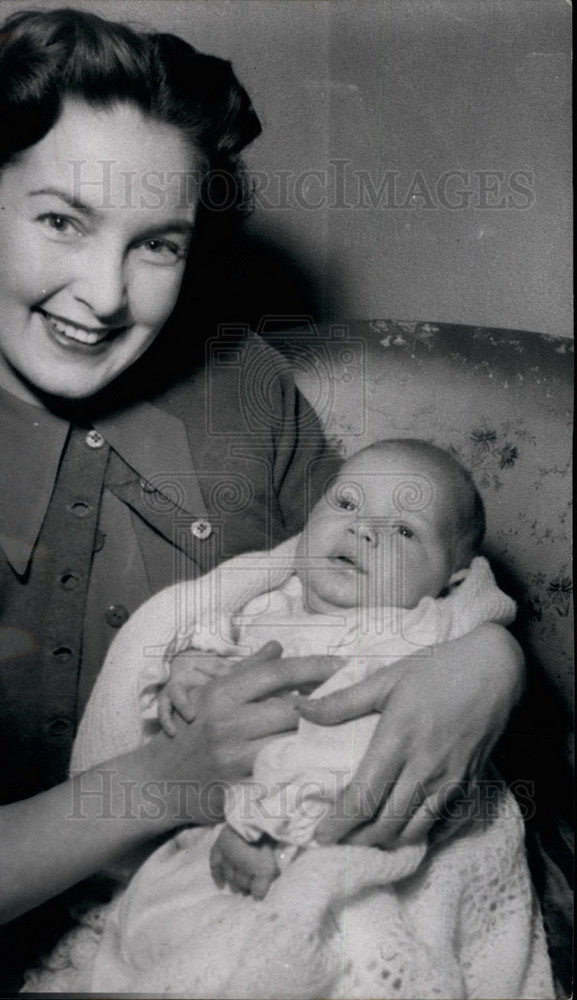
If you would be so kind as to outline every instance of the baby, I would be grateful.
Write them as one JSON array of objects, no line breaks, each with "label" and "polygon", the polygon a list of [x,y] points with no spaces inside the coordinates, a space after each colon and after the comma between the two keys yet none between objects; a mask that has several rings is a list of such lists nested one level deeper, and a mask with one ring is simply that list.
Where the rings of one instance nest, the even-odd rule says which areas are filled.
[{"label": "baby", "polygon": [[[543,930],[525,859],[523,822],[514,799],[501,783],[484,786],[469,831],[437,845],[409,844],[390,850],[344,845],[325,847],[315,844],[315,829],[353,777],[379,719],[376,713],[334,726],[316,726],[302,717],[297,732],[273,738],[258,754],[251,779],[226,790],[226,825],[217,828],[191,827],[175,835],[145,861],[111,909],[88,982],[89,991],[224,997],[492,997],[545,998],[553,995]],[[446,452],[417,440],[390,440],[371,445],[347,460],[312,512],[303,534],[266,553],[249,553],[231,560],[198,580],[157,594],[133,615],[114,642],[80,727],[72,767],[81,770],[141,741],[159,722],[170,731],[173,710],[193,719],[200,686],[272,638],[281,641],[285,655],[335,654],[336,673],[313,693],[313,699],[356,682],[404,656],[434,656],[435,645],[467,633],[483,621],[511,622],[515,604],[497,588],[487,561],[477,555],[484,533],[484,507],[469,474]],[[183,620],[174,636],[174,613],[177,600]]]},{"label": "baby", "polygon": [[[470,631],[472,615],[508,623],[514,615],[514,604],[496,590],[486,563],[476,562],[468,589],[439,609],[432,599],[447,595],[461,583],[484,538],[485,520],[482,500],[469,474],[445,451],[418,440],[386,440],[366,448],[348,460],[312,512],[296,547],[294,574],[281,587],[250,602],[234,620],[235,653],[249,653],[268,639],[282,639],[285,656],[326,653],[355,654],[355,664],[346,666],[317,695],[355,682],[383,660],[418,653],[449,636],[439,630]],[[313,727],[301,722],[300,735],[276,742],[259,758],[252,781],[227,793],[228,822],[211,851],[211,868],[215,881],[262,899],[279,870],[278,859],[290,857],[283,845],[301,846],[314,840],[314,829],[333,798],[328,786],[337,767],[340,781],[351,768],[351,734],[355,732],[355,760],[361,759],[360,730],[365,729],[361,750],[365,750],[377,720],[374,715],[367,726],[363,720],[328,730]],[[169,681],[159,698],[159,717],[167,733],[172,733],[171,712],[176,708],[190,721],[194,714],[194,690],[221,667],[210,660],[203,665],[184,653],[173,658]],[[298,799],[300,815],[280,816],[278,811]],[[470,608],[475,583],[485,604]],[[372,654],[378,659],[361,665],[357,657]],[[313,781],[319,786],[315,792],[302,790]],[[346,752],[335,755],[337,738]],[[461,613],[463,621],[455,626],[451,617]],[[290,774],[278,765],[281,757]]]}]

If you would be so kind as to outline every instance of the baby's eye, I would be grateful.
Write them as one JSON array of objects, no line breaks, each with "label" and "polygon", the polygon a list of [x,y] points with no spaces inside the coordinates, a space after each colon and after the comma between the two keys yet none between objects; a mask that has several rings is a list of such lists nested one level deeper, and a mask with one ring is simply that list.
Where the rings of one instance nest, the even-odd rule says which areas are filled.
[{"label": "baby's eye", "polygon": [[410,528],[405,525],[398,525],[397,528],[397,533],[404,537],[409,538],[414,537],[414,532]]},{"label": "baby's eye", "polygon": [[363,491],[359,485],[353,482],[345,481],[341,481],[332,485],[326,494],[329,505],[334,509],[348,512],[357,511],[363,508],[364,504],[364,496]]},{"label": "baby's eye", "polygon": [[357,506],[353,500],[347,498],[341,497],[337,499],[336,504],[338,508],[343,510],[350,511],[357,509]]}]

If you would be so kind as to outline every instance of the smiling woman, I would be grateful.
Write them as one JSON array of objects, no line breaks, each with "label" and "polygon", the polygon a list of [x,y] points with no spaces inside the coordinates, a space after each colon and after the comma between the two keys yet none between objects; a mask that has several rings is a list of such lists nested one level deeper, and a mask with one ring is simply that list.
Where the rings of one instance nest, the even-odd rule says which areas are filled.
[{"label": "smiling woman", "polygon": [[[125,103],[98,110],[83,102],[68,99],[54,128],[38,143],[21,153],[0,175],[0,199],[4,209],[0,221],[3,245],[12,249],[0,259],[0,305],[3,321],[0,331],[0,383],[20,398],[33,402],[39,391],[74,400],[96,394],[127,368],[151,345],[176,304],[198,202],[190,185],[174,184],[174,179],[190,177],[201,159],[179,131]],[[132,205],[126,196],[126,177],[141,177],[152,170],[159,180],[160,206]],[[109,164],[104,187],[102,162]]]},{"label": "smiling woman", "polygon": [[[13,15],[0,37],[0,422],[2,494],[0,498],[0,758],[2,762],[0,825],[0,920],[9,921],[99,869],[121,851],[188,820],[209,821],[197,800],[184,816],[168,794],[156,821],[143,814],[128,823],[99,824],[97,803],[80,825],[67,822],[76,783],[66,781],[76,724],[115,632],[146,598],[174,579],[197,576],[226,556],[281,540],[302,527],[307,463],[322,456],[326,448],[317,422],[297,391],[284,363],[256,337],[238,336],[215,362],[200,363],[209,331],[186,315],[187,350],[174,352],[174,340],[161,333],[175,307],[189,260],[191,283],[195,276],[190,247],[206,249],[209,231],[222,235],[243,213],[241,150],[260,132],[259,122],[229,63],[198,52],[172,35],[140,34],[82,11],[53,10]],[[203,725],[181,732],[175,744],[161,740],[112,764],[109,803],[121,804],[120,779],[197,779],[201,788],[229,771]],[[267,683],[271,694],[281,686],[277,673],[261,661],[246,691],[234,693],[225,717],[242,718],[229,759],[231,775],[250,767],[252,738],[295,726],[294,706],[273,698],[268,707],[252,703]],[[34,958],[29,949],[63,928],[62,906],[57,903],[7,927],[2,943],[4,990],[18,988],[18,972]],[[273,375],[272,410],[256,436],[247,417],[262,367]],[[172,382],[160,377],[154,360],[146,371],[134,365],[156,342],[157,360],[173,353]],[[294,665],[310,680],[320,680],[327,670],[315,662]],[[229,454],[228,437],[232,428],[241,447],[237,458]],[[209,399],[216,402],[216,422],[208,423]]]},{"label": "smiling woman", "polygon": [[[232,216],[241,202],[239,151],[261,131],[248,98],[225,61],[201,54],[172,35],[137,36],[126,28],[76,11],[15,14],[4,31],[0,107],[3,123],[0,151],[1,232],[4,246],[11,250],[1,258],[0,303],[3,319],[0,347],[0,383],[22,398],[34,401],[38,391],[57,397],[78,399],[98,393],[136,360],[154,340],[175,307],[196,216],[210,213],[210,198],[218,197],[218,176],[224,175],[235,197],[228,196],[225,215]],[[196,212],[205,186],[204,211]]]}]

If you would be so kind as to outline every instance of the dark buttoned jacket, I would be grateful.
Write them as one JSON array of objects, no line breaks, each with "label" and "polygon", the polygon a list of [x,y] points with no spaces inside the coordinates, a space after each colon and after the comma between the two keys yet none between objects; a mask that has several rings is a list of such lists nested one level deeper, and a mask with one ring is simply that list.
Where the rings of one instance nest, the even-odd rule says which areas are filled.
[{"label": "dark buttoned jacket", "polygon": [[202,356],[169,377],[155,381],[147,364],[145,384],[140,384],[138,365],[131,374],[130,385],[106,401],[72,409],[34,406],[1,392],[0,409],[2,489],[0,497],[0,749],[2,764],[1,801],[15,801],[65,779],[76,723],[116,630],[147,597],[176,580],[197,575],[243,551],[269,548],[301,529],[308,510],[339,463],[326,447],[316,416],[296,388],[286,362],[254,334],[220,334],[203,346]]}]

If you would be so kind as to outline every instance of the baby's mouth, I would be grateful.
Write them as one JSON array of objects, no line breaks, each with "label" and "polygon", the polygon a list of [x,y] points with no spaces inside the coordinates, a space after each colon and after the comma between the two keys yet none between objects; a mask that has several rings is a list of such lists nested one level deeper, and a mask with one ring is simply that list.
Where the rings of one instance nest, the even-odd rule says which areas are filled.
[{"label": "baby's mouth", "polygon": [[59,335],[75,342],[92,346],[99,344],[108,338],[126,328],[127,327],[107,327],[91,328],[73,323],[60,317],[55,316],[42,309],[37,310],[49,324],[52,329]]},{"label": "baby's mouth", "polygon": [[342,565],[343,567],[353,569],[360,573],[365,573],[365,571],[359,562],[351,556],[344,554],[336,554],[331,558],[336,562]]}]

